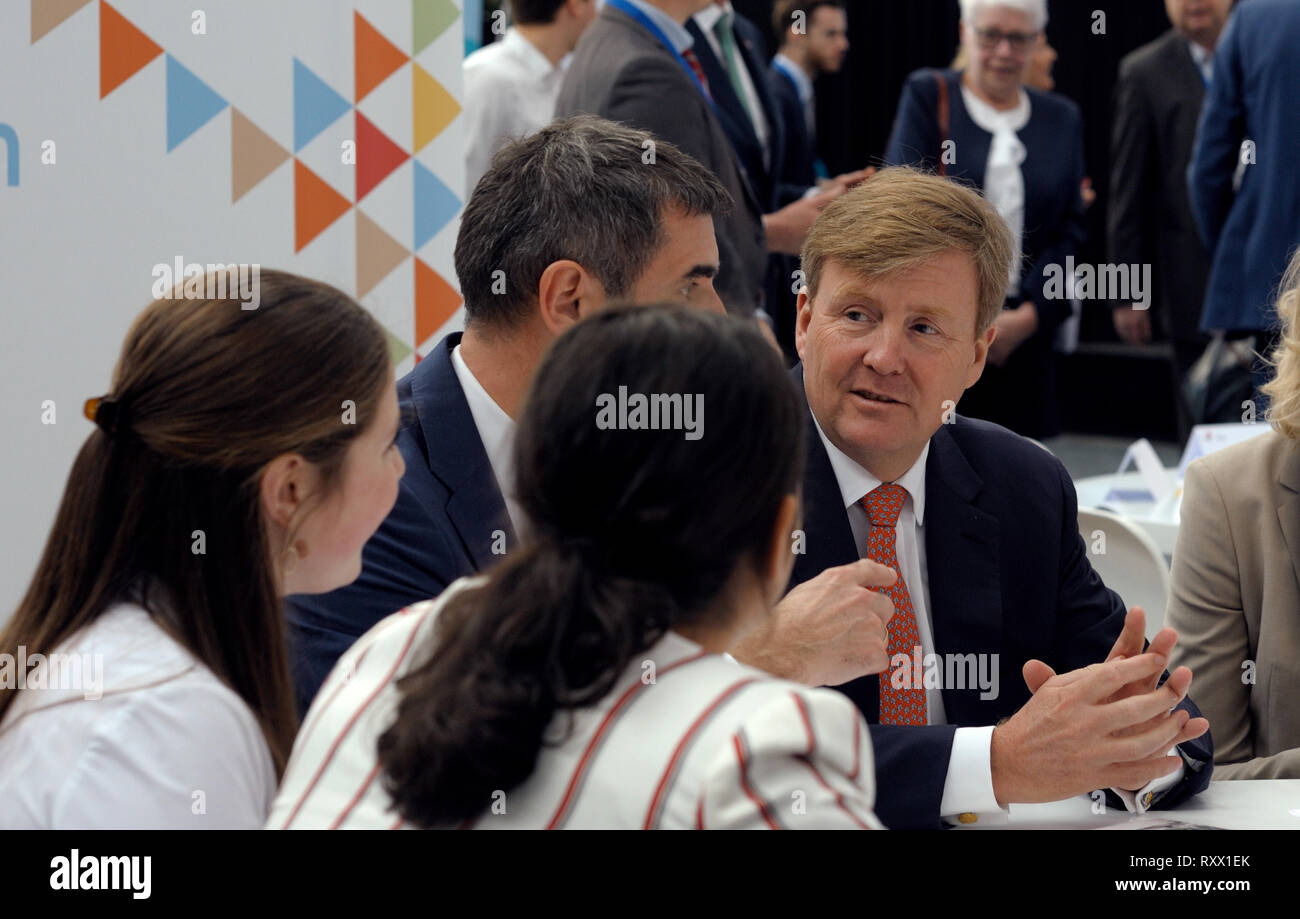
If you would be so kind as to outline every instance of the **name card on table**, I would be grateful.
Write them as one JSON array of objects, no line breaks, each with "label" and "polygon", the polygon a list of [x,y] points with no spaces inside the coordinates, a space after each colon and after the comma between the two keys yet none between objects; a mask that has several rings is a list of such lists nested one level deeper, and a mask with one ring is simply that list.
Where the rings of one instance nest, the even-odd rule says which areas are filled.
[{"label": "name card on table", "polygon": [[1144,488],[1134,489],[1112,488],[1106,497],[1106,501],[1133,502],[1151,502],[1163,504],[1174,496],[1177,490],[1177,480],[1168,473],[1151,443],[1144,438],[1135,442],[1126,450],[1117,474],[1122,476],[1132,464],[1136,466]]}]

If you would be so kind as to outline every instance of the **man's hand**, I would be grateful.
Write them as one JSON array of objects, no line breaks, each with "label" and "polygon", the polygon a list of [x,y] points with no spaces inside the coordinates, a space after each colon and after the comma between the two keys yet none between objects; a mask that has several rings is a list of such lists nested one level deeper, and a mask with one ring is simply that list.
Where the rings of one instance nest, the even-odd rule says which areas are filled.
[{"label": "man's hand", "polygon": [[800,255],[809,230],[821,211],[845,190],[840,186],[834,185],[816,196],[800,199],[773,213],[764,215],[763,222],[769,252],[791,255]]},{"label": "man's hand", "polygon": [[873,166],[840,175],[830,179],[818,179],[817,186],[823,191],[837,186],[842,190],[848,190],[868,179],[876,173],[877,168]]},{"label": "man's hand", "polygon": [[809,685],[838,685],[867,674],[883,672],[889,666],[887,624],[895,609],[887,596],[872,589],[891,586],[898,577],[894,570],[867,558],[847,565],[830,568],[790,591],[764,624],[753,630],[730,653],[738,660],[779,676]]},{"label": "man's hand", "polygon": [[1149,311],[1136,309],[1130,304],[1113,309],[1112,314],[1113,324],[1118,335],[1123,342],[1132,345],[1144,345],[1150,342],[1152,332]]},{"label": "man's hand", "polygon": [[1187,667],[1179,667],[1159,689],[1120,697],[1121,690],[1158,680],[1168,659],[1161,654],[1147,653],[1131,657],[1117,658],[1057,676],[1043,661],[1031,660],[1024,666],[1024,679],[1034,694],[1028,703],[993,732],[990,754],[994,792],[1000,805],[1053,801],[1105,787],[1135,789],[1176,770],[1182,762],[1178,755],[1165,755],[1170,748],[1201,735],[1209,728],[1205,718],[1191,719],[1185,710],[1172,710],[1185,696],[1193,675]]},{"label": "man's hand", "polygon": [[1003,365],[1017,348],[1032,336],[1038,327],[1037,307],[1031,301],[1027,301],[1020,306],[1000,313],[995,322],[997,332],[995,338],[988,351],[988,362],[998,366]]}]

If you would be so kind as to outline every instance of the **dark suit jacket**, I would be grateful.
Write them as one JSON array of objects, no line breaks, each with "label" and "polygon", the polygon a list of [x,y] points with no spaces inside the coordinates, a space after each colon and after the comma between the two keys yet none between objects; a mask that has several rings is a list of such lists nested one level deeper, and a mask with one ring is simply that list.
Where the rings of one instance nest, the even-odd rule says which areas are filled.
[{"label": "dark suit jacket", "polygon": [[456,333],[446,336],[429,355],[398,383],[398,395],[405,419],[397,440],[406,466],[394,508],[363,549],[363,571],[354,583],[324,595],[294,595],[287,600],[296,696],[300,712],[304,714],[334,663],[361,635],[386,616],[414,602],[435,597],[454,580],[486,568],[498,557],[493,554],[494,531],[503,531],[506,545],[513,546],[514,538],[503,499],[450,357],[461,336]]},{"label": "dark suit jacket", "polygon": [[[1236,7],[1216,49],[1213,78],[1202,112],[1188,177],[1192,208],[1203,239],[1213,256],[1202,322],[1202,329],[1266,329],[1273,324],[1274,290],[1300,237],[1300,172],[1296,167],[1296,151],[1300,149],[1300,121],[1297,117],[1297,88],[1300,84],[1300,5],[1289,0],[1243,0]],[[1255,141],[1255,163],[1246,167],[1239,191],[1233,196],[1232,179],[1240,159],[1240,146],[1246,137]]]},{"label": "dark suit jacket", "polygon": [[1204,85],[1185,38],[1174,29],[1129,54],[1120,63],[1112,125],[1110,195],[1107,219],[1109,260],[1116,264],[1152,264],[1153,290],[1151,309],[1167,337],[1186,341],[1197,340],[1210,260],[1197,232],[1188,197],[1186,175],[1204,95]]},{"label": "dark suit jacket", "polygon": [[693,156],[714,173],[730,193],[736,204],[728,215],[715,217],[715,227],[722,268],[715,285],[729,312],[749,317],[762,305],[767,256],[762,217],[766,210],[753,193],[713,105],[705,98],[671,52],[637,22],[619,10],[606,6],[583,34],[562,85],[555,112],[557,118],[585,112],[647,130]]},{"label": "dark suit jacket", "polygon": [[[877,773],[877,815],[890,828],[921,828],[941,825],[940,806],[956,726],[990,726],[1020,709],[1030,697],[1020,672],[1027,659],[1039,658],[1061,673],[1104,660],[1121,630],[1127,609],[1119,596],[1106,588],[1090,564],[1077,527],[1077,500],[1072,483],[1062,464],[1039,446],[997,425],[962,417],[933,434],[926,468],[925,543],[929,577],[929,614],[936,654],[998,654],[998,697],[982,701],[979,689],[942,689],[946,726],[879,726],[878,676],[866,676],[838,687],[857,704],[871,726]],[[808,457],[804,486],[805,555],[797,556],[792,585],[809,580],[827,568],[857,561],[859,556],[832,465],[808,411]],[[1212,768],[1212,748],[1208,735],[1179,748],[1191,762],[1182,781],[1159,798],[1159,806],[1170,807],[1207,786]],[[802,366],[791,371],[802,394]],[[1188,699],[1181,705],[1197,716],[1196,706]]]},{"label": "dark suit jacket", "polygon": [[806,188],[816,183],[816,166],[817,154],[814,141],[808,129],[797,89],[787,75],[774,65],[769,68],[770,81],[782,119],[784,145],[782,182],[790,189]]},{"label": "dark suit jacket", "polygon": [[[1082,122],[1078,106],[1063,96],[1026,87],[1031,107],[1030,119],[1018,135],[1028,152],[1022,167],[1025,196],[1021,298],[1035,302],[1040,322],[1037,336],[1050,339],[1057,325],[1071,313],[1066,299],[1048,299],[1044,291],[1046,267],[1055,264],[1064,269],[1067,256],[1074,255],[1086,236],[1080,187],[1084,174]],[[941,142],[938,120],[938,89],[934,70],[926,69],[911,73],[904,85],[885,158],[889,165],[911,164],[937,171]],[[973,122],[962,99],[960,71],[938,71],[947,83],[950,112],[949,140],[955,141],[955,162],[947,165],[947,175],[982,191],[992,135]]]}]

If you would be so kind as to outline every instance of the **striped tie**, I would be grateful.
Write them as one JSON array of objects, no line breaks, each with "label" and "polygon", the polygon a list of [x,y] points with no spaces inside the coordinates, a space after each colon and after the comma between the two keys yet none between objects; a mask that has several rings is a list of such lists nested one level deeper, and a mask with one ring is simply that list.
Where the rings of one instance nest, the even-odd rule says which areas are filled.
[{"label": "striped tie", "polygon": [[[919,628],[909,592],[903,578],[896,551],[896,525],[908,492],[898,484],[881,484],[862,499],[871,523],[868,539],[868,558],[893,568],[899,577],[891,587],[882,589],[894,604],[895,612],[888,625],[890,667],[880,674],[879,685],[880,708],[879,723],[895,725],[927,725],[926,696],[921,673],[913,671],[914,649],[920,646]],[[896,670],[893,664],[896,655],[902,655],[907,661]]]}]

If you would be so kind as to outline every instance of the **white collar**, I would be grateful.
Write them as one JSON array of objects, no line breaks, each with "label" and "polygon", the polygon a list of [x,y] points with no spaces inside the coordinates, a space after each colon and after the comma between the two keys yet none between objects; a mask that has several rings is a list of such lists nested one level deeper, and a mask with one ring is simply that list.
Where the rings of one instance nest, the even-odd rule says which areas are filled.
[{"label": "white collar", "polygon": [[683,26],[662,10],[643,0],[625,0],[630,4],[645,14],[667,36],[675,51],[679,54],[692,47],[694,40],[689,31]]},{"label": "white collar", "polygon": [[547,56],[514,27],[509,27],[502,39],[502,49],[513,54],[531,75],[540,79],[550,76],[562,67],[553,65]]},{"label": "white collar", "polygon": [[794,61],[783,54],[777,54],[773,60],[774,64],[793,81],[801,103],[807,103],[813,98],[813,83],[811,77]]},{"label": "white collar", "polygon": [[514,462],[513,451],[516,423],[495,401],[469,369],[461,354],[461,347],[458,343],[450,355],[454,371],[460,384],[494,476],[505,503],[507,512],[517,535],[523,522],[523,513],[514,495]]},{"label": "white collar", "polygon": [[712,3],[704,9],[697,13],[693,17],[700,29],[706,34],[710,33],[725,14],[731,16],[734,24],[735,12],[729,0],[721,6],[716,3]]},{"label": "white collar", "polygon": [[961,86],[963,101],[971,118],[978,126],[992,134],[1008,131],[1015,132],[1023,128],[1029,119],[1031,111],[1030,99],[1024,88],[1020,89],[1017,107],[1007,110],[999,110],[979,97],[962,82]]},{"label": "white collar", "polygon": [[1188,40],[1190,52],[1198,66],[1204,68],[1205,64],[1212,59],[1213,53],[1200,44],[1194,41]]},{"label": "white collar", "polygon": [[[836,447],[828,438],[814,415],[812,419],[826,451],[836,477],[846,509],[858,503],[883,482]],[[926,467],[930,442],[927,441],[920,455],[910,468],[894,482],[904,488],[913,504],[914,515],[918,526],[923,525],[925,502],[925,489]]]}]

